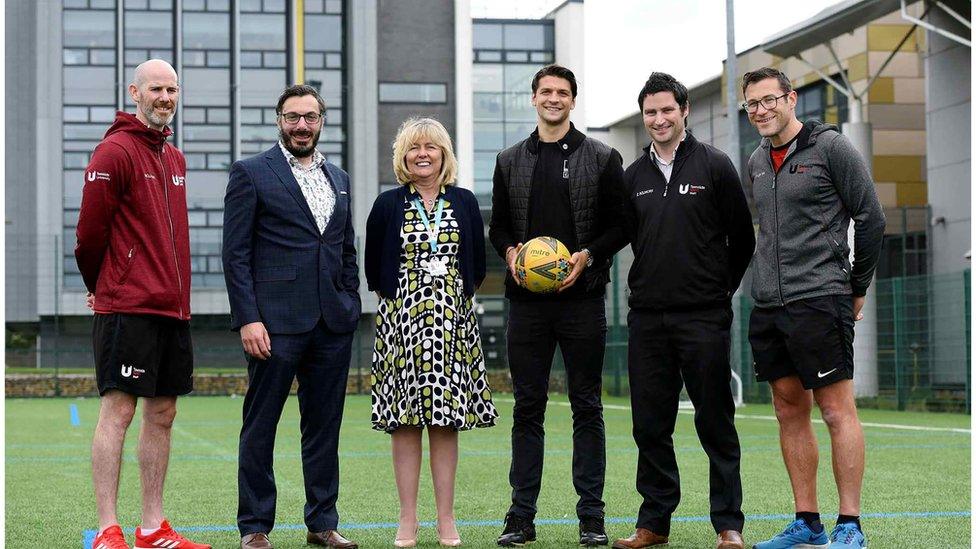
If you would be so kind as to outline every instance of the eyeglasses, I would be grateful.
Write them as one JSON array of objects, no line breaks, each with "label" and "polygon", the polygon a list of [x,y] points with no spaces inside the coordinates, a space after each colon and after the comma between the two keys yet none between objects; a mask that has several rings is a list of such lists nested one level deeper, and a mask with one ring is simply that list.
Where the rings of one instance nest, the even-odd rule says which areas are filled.
[{"label": "eyeglasses", "polygon": [[324,120],[325,117],[319,113],[315,112],[311,112],[304,114],[300,114],[292,112],[287,113],[279,113],[279,115],[287,124],[297,124],[300,119],[304,119],[308,125],[316,125],[320,120]]},{"label": "eyeglasses", "polygon": [[742,103],[741,107],[745,109],[750,114],[754,113],[758,110],[758,106],[761,104],[765,109],[770,110],[776,107],[778,100],[783,98],[789,95],[789,91],[779,96],[766,96],[757,101],[753,100]]}]

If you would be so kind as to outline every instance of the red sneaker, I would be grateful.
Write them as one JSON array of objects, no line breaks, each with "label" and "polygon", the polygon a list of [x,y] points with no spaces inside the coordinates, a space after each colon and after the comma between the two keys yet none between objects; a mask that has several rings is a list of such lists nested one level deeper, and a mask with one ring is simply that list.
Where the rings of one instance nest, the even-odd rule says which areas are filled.
[{"label": "red sneaker", "polygon": [[158,530],[148,535],[142,535],[141,528],[137,527],[135,532],[136,538],[134,549],[211,549],[211,545],[195,543],[185,538],[174,530],[164,518]]},{"label": "red sneaker", "polygon": [[92,545],[92,549],[129,549],[122,530],[119,525],[113,525],[106,529],[99,535],[95,539]]}]

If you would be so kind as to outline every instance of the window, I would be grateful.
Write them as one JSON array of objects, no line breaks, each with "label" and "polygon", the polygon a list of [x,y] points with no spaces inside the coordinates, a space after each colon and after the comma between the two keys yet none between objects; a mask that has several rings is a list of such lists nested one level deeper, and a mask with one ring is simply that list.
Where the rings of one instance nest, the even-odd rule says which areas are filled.
[{"label": "window", "polygon": [[[176,44],[182,47],[180,140],[194,188],[199,191],[190,198],[192,274],[196,287],[223,287],[220,262],[221,197],[232,156],[233,127],[240,123],[241,156],[248,156],[272,147],[278,139],[274,102],[289,80],[289,69],[295,70],[288,50],[294,38],[288,23],[290,6],[303,5],[305,20],[304,82],[319,88],[328,106],[328,119],[318,146],[328,160],[342,167],[345,153],[345,19],[344,0],[306,0],[302,3],[276,0],[59,0],[63,14],[60,40],[62,51],[62,147],[64,226],[65,243],[73,241],[83,174],[92,152],[114,119],[119,100],[123,110],[134,113],[134,105],[126,92],[119,95],[117,70],[122,69],[124,82],[131,81],[135,66],[150,58],[161,58],[175,65]],[[231,5],[240,9],[240,107],[231,110]],[[69,245],[62,259],[65,287],[84,288]],[[182,23],[182,33],[177,37],[172,24],[177,17]],[[115,39],[120,31],[123,35],[121,42]],[[446,99],[446,87],[439,92]]]},{"label": "window", "polygon": [[447,102],[447,85],[443,83],[379,83],[379,101],[385,103],[435,103],[442,104]]}]

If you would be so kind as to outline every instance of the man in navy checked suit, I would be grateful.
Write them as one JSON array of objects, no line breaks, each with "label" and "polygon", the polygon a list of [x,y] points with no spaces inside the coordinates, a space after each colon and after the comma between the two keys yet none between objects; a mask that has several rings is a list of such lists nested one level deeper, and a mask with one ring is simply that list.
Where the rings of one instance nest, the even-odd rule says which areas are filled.
[{"label": "man in navy checked suit", "polygon": [[274,526],[276,493],[272,463],[276,428],[293,381],[297,375],[301,423],[301,446],[306,499],[305,516],[308,543],[343,549],[358,547],[337,533],[338,443],[353,336],[361,310],[348,174],[328,161],[315,149],[324,121],[325,105],[315,88],[297,84],[286,89],[279,98],[276,109],[281,141],[269,150],[233,164],[225,197],[223,263],[231,310],[232,329],[239,330],[248,362],[249,386],[244,400],[239,452],[239,497],[238,520],[242,549],[272,548],[268,535]]}]

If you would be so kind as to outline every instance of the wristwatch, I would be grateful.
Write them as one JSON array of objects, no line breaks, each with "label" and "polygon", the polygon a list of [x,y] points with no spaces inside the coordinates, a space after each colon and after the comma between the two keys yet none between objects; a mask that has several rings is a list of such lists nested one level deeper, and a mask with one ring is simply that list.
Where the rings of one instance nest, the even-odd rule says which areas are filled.
[{"label": "wristwatch", "polygon": [[584,248],[580,250],[581,253],[586,251],[587,256],[586,267],[590,267],[594,264],[594,259],[592,254],[588,248]]}]

